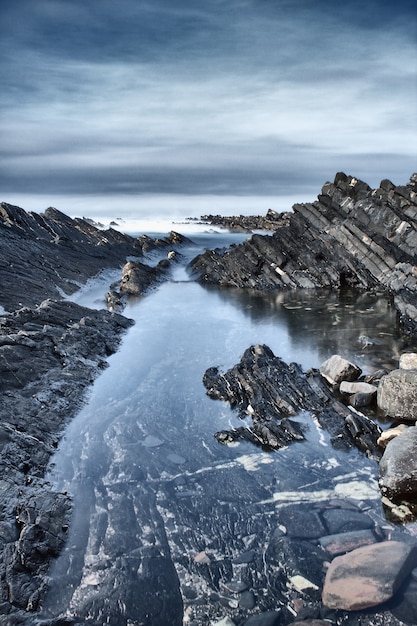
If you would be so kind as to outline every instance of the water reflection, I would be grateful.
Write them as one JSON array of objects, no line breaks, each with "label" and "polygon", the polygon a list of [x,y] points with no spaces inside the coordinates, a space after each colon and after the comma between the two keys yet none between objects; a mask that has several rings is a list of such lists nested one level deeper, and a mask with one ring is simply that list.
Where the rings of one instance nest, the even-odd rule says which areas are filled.
[{"label": "water reflection", "polygon": [[[387,297],[377,293],[352,291],[332,292],[328,290],[310,290],[283,292],[277,294],[235,289],[223,289],[218,292],[221,298],[232,303],[251,319],[251,323],[262,325],[269,321],[284,326],[290,339],[290,349],[295,358],[301,351],[301,358],[299,362],[306,366],[318,367],[321,361],[326,359],[333,354],[340,354],[356,362],[368,371],[383,368],[392,369],[397,367],[401,352],[415,350],[416,342],[400,333],[397,321],[397,313]],[[305,350],[316,359],[315,363],[306,364]],[[278,351],[278,356],[287,357]]]}]

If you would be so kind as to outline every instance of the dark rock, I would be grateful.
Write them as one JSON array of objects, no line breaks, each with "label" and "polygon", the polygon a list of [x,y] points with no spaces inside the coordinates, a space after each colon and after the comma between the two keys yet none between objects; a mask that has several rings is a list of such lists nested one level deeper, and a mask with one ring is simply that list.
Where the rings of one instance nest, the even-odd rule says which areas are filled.
[{"label": "dark rock", "polygon": [[[328,555],[322,548],[304,540],[300,541],[286,537],[282,537],[274,540],[270,543],[266,552],[265,559],[267,563],[277,566],[288,580],[295,576],[300,576],[313,583],[316,587],[321,589],[324,578],[324,563],[328,560]],[[318,594],[313,588],[306,589],[305,593],[316,599]]]},{"label": "dark rock", "polygon": [[123,268],[120,289],[121,294],[126,294],[136,296],[142,295],[149,287],[162,277],[164,268],[159,265],[155,267],[151,267],[143,263],[130,261],[123,266]]},{"label": "dark rock", "polygon": [[411,332],[416,329],[417,311],[417,277],[415,273],[417,210],[416,182],[414,175],[407,185],[388,190],[386,185],[374,190],[358,179],[340,173],[335,176],[334,182],[325,184],[316,202],[293,205],[293,212],[282,215],[273,236],[255,235],[240,245],[226,250],[207,251],[193,260],[190,265],[191,269],[203,283],[261,290],[285,290],[323,287],[337,289],[348,287],[364,289],[377,289],[394,296],[394,302],[405,330]]},{"label": "dark rock", "polygon": [[326,531],[319,515],[316,511],[310,508],[294,505],[290,505],[278,511],[277,518],[280,524],[286,527],[287,536],[292,537],[297,537],[306,539],[317,538],[323,535]]},{"label": "dark rock", "polygon": [[336,556],[369,544],[375,543],[377,540],[372,530],[367,529],[365,530],[360,530],[328,535],[320,538],[319,543],[331,556]]},{"label": "dark rock", "polygon": [[312,411],[322,426],[329,431],[332,442],[339,447],[348,447],[356,446],[376,458],[380,458],[380,450],[376,443],[381,431],[370,419],[359,413],[353,413],[337,400],[317,372],[304,373],[299,365],[292,363],[288,365],[266,346],[256,345],[246,350],[240,362],[227,372],[222,374],[217,368],[209,368],[202,379],[210,398],[229,401],[232,407],[236,409],[242,419],[251,418],[253,425],[215,433],[219,442],[226,443],[240,439],[245,439],[268,449],[278,449],[293,441],[299,441],[303,439],[302,429],[297,423],[289,418],[303,411]]},{"label": "dark rock", "polygon": [[373,527],[373,521],[364,513],[343,509],[329,509],[323,512],[323,517],[330,534],[342,533],[345,532],[369,529]]}]

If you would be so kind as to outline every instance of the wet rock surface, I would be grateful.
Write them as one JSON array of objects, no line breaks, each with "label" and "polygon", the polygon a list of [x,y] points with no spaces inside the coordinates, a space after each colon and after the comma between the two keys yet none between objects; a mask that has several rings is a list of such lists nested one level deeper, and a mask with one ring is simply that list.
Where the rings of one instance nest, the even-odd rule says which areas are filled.
[{"label": "wet rock surface", "polygon": [[106,358],[117,349],[122,335],[132,323],[126,318],[103,311],[93,311],[67,301],[46,300],[38,307],[21,309],[0,319],[0,463],[1,467],[0,490],[2,505],[0,511],[0,543],[3,555],[0,565],[0,613],[7,614],[19,610],[35,610],[44,589],[46,576],[51,559],[57,555],[65,542],[70,519],[71,501],[66,494],[53,492],[43,479],[45,470],[67,422],[81,406],[86,390],[107,365]]},{"label": "wet rock surface", "polygon": [[406,186],[396,186],[384,179],[378,189],[372,189],[365,183],[339,172],[332,183],[325,183],[316,202],[293,205],[293,212],[285,215],[272,236],[254,235],[241,245],[229,249],[207,251],[193,260],[190,267],[202,283],[262,290],[282,290],[327,287],[335,289],[350,287],[361,289],[379,289],[392,296],[405,329],[415,333],[417,316],[417,278],[415,270],[415,261],[417,249],[417,174],[413,175]]},{"label": "wet rock surface", "polygon": [[369,455],[379,459],[381,454],[377,441],[381,433],[380,428],[363,414],[349,410],[343,403],[339,401],[324,382],[320,372],[312,370],[306,373],[295,363],[287,364],[266,346],[256,345],[246,350],[239,364],[223,374],[216,368],[209,368],[202,379],[210,398],[229,401],[231,406],[236,409],[242,419],[250,418],[251,423],[231,431],[222,431],[215,434],[220,443],[228,443],[240,439],[245,439],[268,449],[278,449],[294,441],[299,441],[303,439],[302,427],[290,418],[308,410],[329,433],[333,444],[337,447],[348,449],[354,445]]},{"label": "wet rock surface", "polygon": [[[44,214],[28,213],[17,207],[2,202],[0,206],[0,278],[2,287],[0,297],[2,313],[0,317],[0,555],[0,624],[33,623],[33,619],[26,619],[27,612],[35,612],[45,591],[50,563],[60,552],[65,544],[71,519],[72,501],[68,494],[54,491],[44,479],[45,470],[67,423],[81,407],[91,384],[107,366],[107,358],[117,350],[123,335],[133,322],[125,317],[105,310],[92,310],[60,298],[66,294],[72,294],[88,279],[104,269],[122,267],[127,256],[143,258],[143,250],[164,255],[183,239],[174,232],[160,241],[147,237],[136,239],[111,229],[101,230],[87,220],[73,219],[50,207]],[[150,277],[142,292],[149,287],[156,277],[151,268]]]}]

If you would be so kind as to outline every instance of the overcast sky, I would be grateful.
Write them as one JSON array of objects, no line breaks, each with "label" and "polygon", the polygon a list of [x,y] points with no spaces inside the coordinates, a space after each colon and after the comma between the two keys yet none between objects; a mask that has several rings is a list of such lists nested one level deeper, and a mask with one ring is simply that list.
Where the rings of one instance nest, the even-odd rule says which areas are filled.
[{"label": "overcast sky", "polygon": [[100,197],[154,211],[191,197],[199,215],[198,199],[215,198],[213,212],[236,203],[236,212],[245,207],[246,198],[256,199],[260,212],[282,197],[315,198],[323,183],[342,170],[376,186],[383,177],[403,185],[417,168],[417,11],[412,0],[187,0],[0,0],[1,37],[0,142],[0,199],[35,209],[40,201],[71,213],[71,199],[78,197],[96,214]]}]

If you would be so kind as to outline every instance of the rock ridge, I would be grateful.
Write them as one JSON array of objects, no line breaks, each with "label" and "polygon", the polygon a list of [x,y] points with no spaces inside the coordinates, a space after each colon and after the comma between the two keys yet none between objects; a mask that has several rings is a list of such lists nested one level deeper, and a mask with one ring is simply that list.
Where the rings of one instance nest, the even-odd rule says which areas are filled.
[{"label": "rock ridge", "polygon": [[228,287],[249,288],[259,290],[279,290],[319,288],[380,290],[392,296],[405,330],[415,333],[417,320],[417,276],[416,263],[417,241],[417,174],[412,175],[407,185],[397,186],[387,180],[381,181],[379,189],[371,189],[366,183],[343,173],[337,173],[333,183],[325,183],[315,202],[293,205],[293,213],[285,213],[273,235],[255,234],[243,243],[228,249],[207,251],[191,261],[190,268],[200,282]]}]

